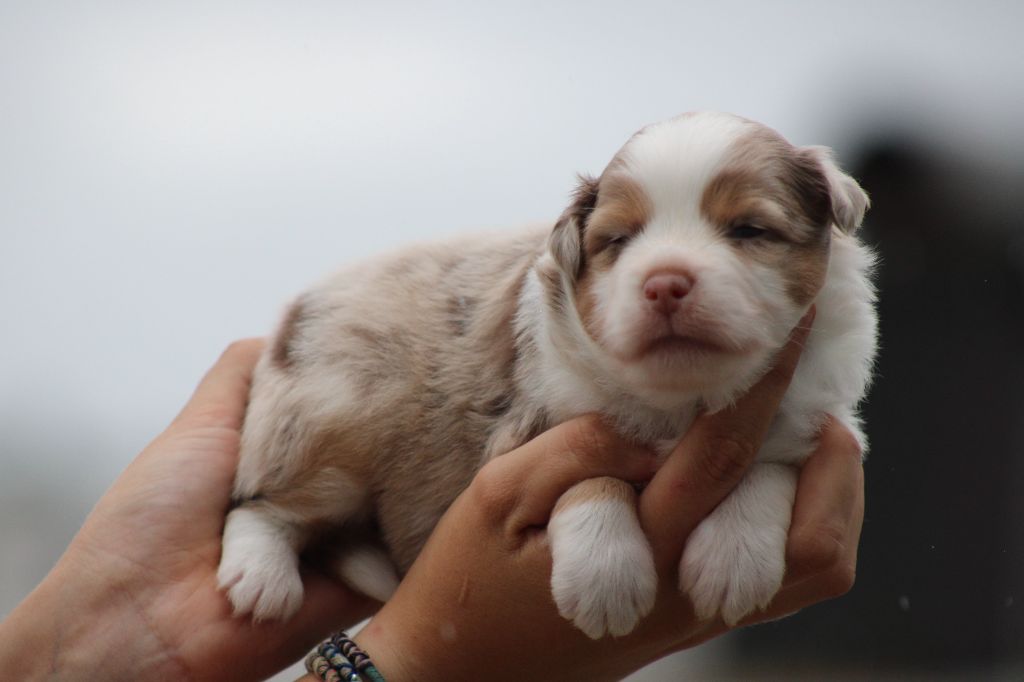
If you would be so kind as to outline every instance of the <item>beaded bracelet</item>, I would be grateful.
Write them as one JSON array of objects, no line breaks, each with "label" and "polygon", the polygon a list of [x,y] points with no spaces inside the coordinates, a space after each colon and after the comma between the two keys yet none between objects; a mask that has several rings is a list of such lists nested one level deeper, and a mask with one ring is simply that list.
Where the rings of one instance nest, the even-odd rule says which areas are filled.
[{"label": "beaded bracelet", "polygon": [[317,676],[325,682],[362,682],[366,679],[370,682],[385,682],[384,678],[364,652],[343,632],[339,632],[324,641],[307,656],[305,663],[307,671]]}]

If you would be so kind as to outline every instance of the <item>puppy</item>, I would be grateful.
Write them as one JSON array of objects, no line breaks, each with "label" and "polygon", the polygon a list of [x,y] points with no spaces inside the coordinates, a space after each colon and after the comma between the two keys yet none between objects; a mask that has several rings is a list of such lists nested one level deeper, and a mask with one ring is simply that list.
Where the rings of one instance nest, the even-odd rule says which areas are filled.
[{"label": "puppy", "polygon": [[[234,492],[237,505],[227,517],[219,579],[237,613],[264,619],[288,618],[303,600],[297,556],[330,529],[344,528],[344,551],[335,568],[351,586],[381,600],[388,598],[446,508],[485,463],[573,416],[596,411],[631,439],[651,443],[678,440],[699,411],[724,408],[763,375],[793,328],[813,303],[816,319],[793,381],[756,462],[736,489],[693,533],[680,560],[678,583],[704,619],[721,615],[728,624],[767,604],[780,587],[798,471],[827,412],[862,438],[856,408],[869,383],[876,341],[871,252],[853,236],[868,206],[867,196],[822,147],[796,148],[768,127],[732,115],[698,112],[644,128],[630,139],[597,179],[583,177],[570,205],[554,226],[417,247],[348,269],[297,297],[255,371]],[[552,592],[559,611],[592,638],[629,633],[653,606],[657,583],[652,552],[637,522],[635,489],[620,480],[601,478],[582,482],[562,496],[547,527],[553,555]]]}]

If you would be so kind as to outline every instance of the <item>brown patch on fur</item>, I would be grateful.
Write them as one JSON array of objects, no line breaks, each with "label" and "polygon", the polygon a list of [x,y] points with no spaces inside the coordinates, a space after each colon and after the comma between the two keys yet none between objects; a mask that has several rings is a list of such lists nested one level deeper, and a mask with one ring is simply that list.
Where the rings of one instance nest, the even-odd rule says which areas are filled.
[{"label": "brown patch on fur", "polygon": [[641,187],[626,172],[606,171],[601,182],[599,197],[583,235],[582,253],[583,265],[576,289],[576,300],[577,310],[584,327],[592,338],[597,338],[596,299],[594,287],[603,275],[612,269],[625,242],[615,243],[616,239],[631,239],[644,228],[650,219],[653,210],[650,199]]},{"label": "brown patch on fur", "polygon": [[[573,200],[557,221],[548,240],[548,249],[554,261],[541,261],[536,270],[545,293],[546,305],[558,315],[571,315],[569,299],[581,287],[576,284],[591,268],[590,259],[598,253],[588,253],[589,236],[595,224],[607,240],[607,226],[619,221],[626,225],[622,232],[641,229],[645,219],[648,204],[642,190],[625,175],[613,176],[612,171],[619,164],[614,159],[600,179],[585,175],[579,175],[579,183],[572,196]],[[574,281],[573,292],[567,291],[562,280],[562,273],[568,273]],[[599,212],[608,216],[600,222],[594,223],[594,215]]]},{"label": "brown patch on fur", "polygon": [[636,493],[632,485],[619,479],[608,477],[601,477],[584,480],[570,489],[560,497],[552,512],[552,516],[585,502],[608,500],[612,501],[617,500],[633,505],[636,499]]},{"label": "brown patch on fur", "polygon": [[596,258],[607,251],[608,240],[618,237],[630,238],[643,229],[651,217],[652,209],[651,202],[643,188],[624,172],[606,173],[601,183],[597,202],[593,209],[583,235],[583,247],[586,258]]},{"label": "brown patch on fur", "polygon": [[758,128],[737,142],[731,155],[719,173],[708,185],[702,197],[701,209],[705,217],[724,230],[744,222],[771,229],[785,239],[795,242],[816,241],[827,235],[831,216],[831,202],[828,182],[823,170],[814,157],[802,153],[769,128]]},{"label": "brown patch on fur", "polygon": [[709,183],[702,196],[701,210],[705,217],[724,232],[741,224],[751,224],[768,229],[779,237],[793,243],[817,242],[827,235],[827,218],[823,221],[820,216],[812,216],[804,210],[802,202],[787,191],[781,182],[777,183],[752,168],[727,167]]},{"label": "brown patch on fur", "polygon": [[768,235],[737,245],[740,258],[769,266],[784,275],[788,296],[801,306],[810,303],[823,283],[827,268],[830,238],[831,204],[828,182],[818,162],[811,156],[803,154],[770,129],[759,128],[737,142],[732,156],[707,186],[702,196],[701,209],[705,218],[725,233],[738,226],[748,224],[768,230]]},{"label": "brown patch on fur", "polygon": [[581,279],[577,291],[577,311],[582,325],[589,336],[593,339],[599,339],[598,319],[595,312],[597,297],[594,290],[597,276],[593,274],[594,270],[590,268]]},{"label": "brown patch on fur", "polygon": [[800,306],[809,305],[817,295],[825,281],[828,265],[828,249],[826,240],[824,249],[802,248],[797,250],[794,257],[788,260],[786,266],[781,269],[785,280],[787,293],[791,299]]},{"label": "brown patch on fur", "polygon": [[279,369],[288,369],[294,364],[294,347],[299,325],[306,313],[303,301],[299,298],[288,309],[277,333],[271,351],[271,360]]},{"label": "brown patch on fur", "polygon": [[472,319],[473,309],[476,304],[476,300],[472,298],[462,295],[457,295],[449,297],[447,308],[447,321],[452,334],[455,336],[462,336],[467,333],[470,320]]},{"label": "brown patch on fur", "polygon": [[[789,189],[805,219],[811,224],[825,227],[826,233],[833,217],[833,204],[829,182],[823,170],[815,157],[799,152],[791,157],[780,177],[783,183]],[[794,216],[799,214],[796,206],[791,206],[789,213]]]}]

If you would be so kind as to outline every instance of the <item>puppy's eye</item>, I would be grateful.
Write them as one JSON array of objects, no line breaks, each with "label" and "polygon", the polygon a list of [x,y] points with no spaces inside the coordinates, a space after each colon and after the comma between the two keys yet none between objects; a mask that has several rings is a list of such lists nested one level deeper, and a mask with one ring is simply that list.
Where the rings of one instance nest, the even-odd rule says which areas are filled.
[{"label": "puppy's eye", "polygon": [[768,230],[749,224],[741,224],[731,228],[728,234],[729,238],[737,240],[753,240],[768,236],[769,234]]},{"label": "puppy's eye", "polygon": [[624,234],[617,235],[611,235],[601,242],[601,250],[610,249],[617,249],[622,247],[629,241],[629,236]]}]

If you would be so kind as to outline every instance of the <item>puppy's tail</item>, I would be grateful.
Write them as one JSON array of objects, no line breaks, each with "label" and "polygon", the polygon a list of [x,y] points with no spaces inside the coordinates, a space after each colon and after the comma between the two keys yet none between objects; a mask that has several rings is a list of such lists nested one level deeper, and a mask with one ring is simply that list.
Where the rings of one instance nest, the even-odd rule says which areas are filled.
[{"label": "puppy's tail", "polygon": [[332,561],[332,568],[336,576],[357,591],[381,602],[386,602],[396,590],[399,583],[399,577],[391,560],[381,548],[368,544],[361,544],[346,550]]}]

